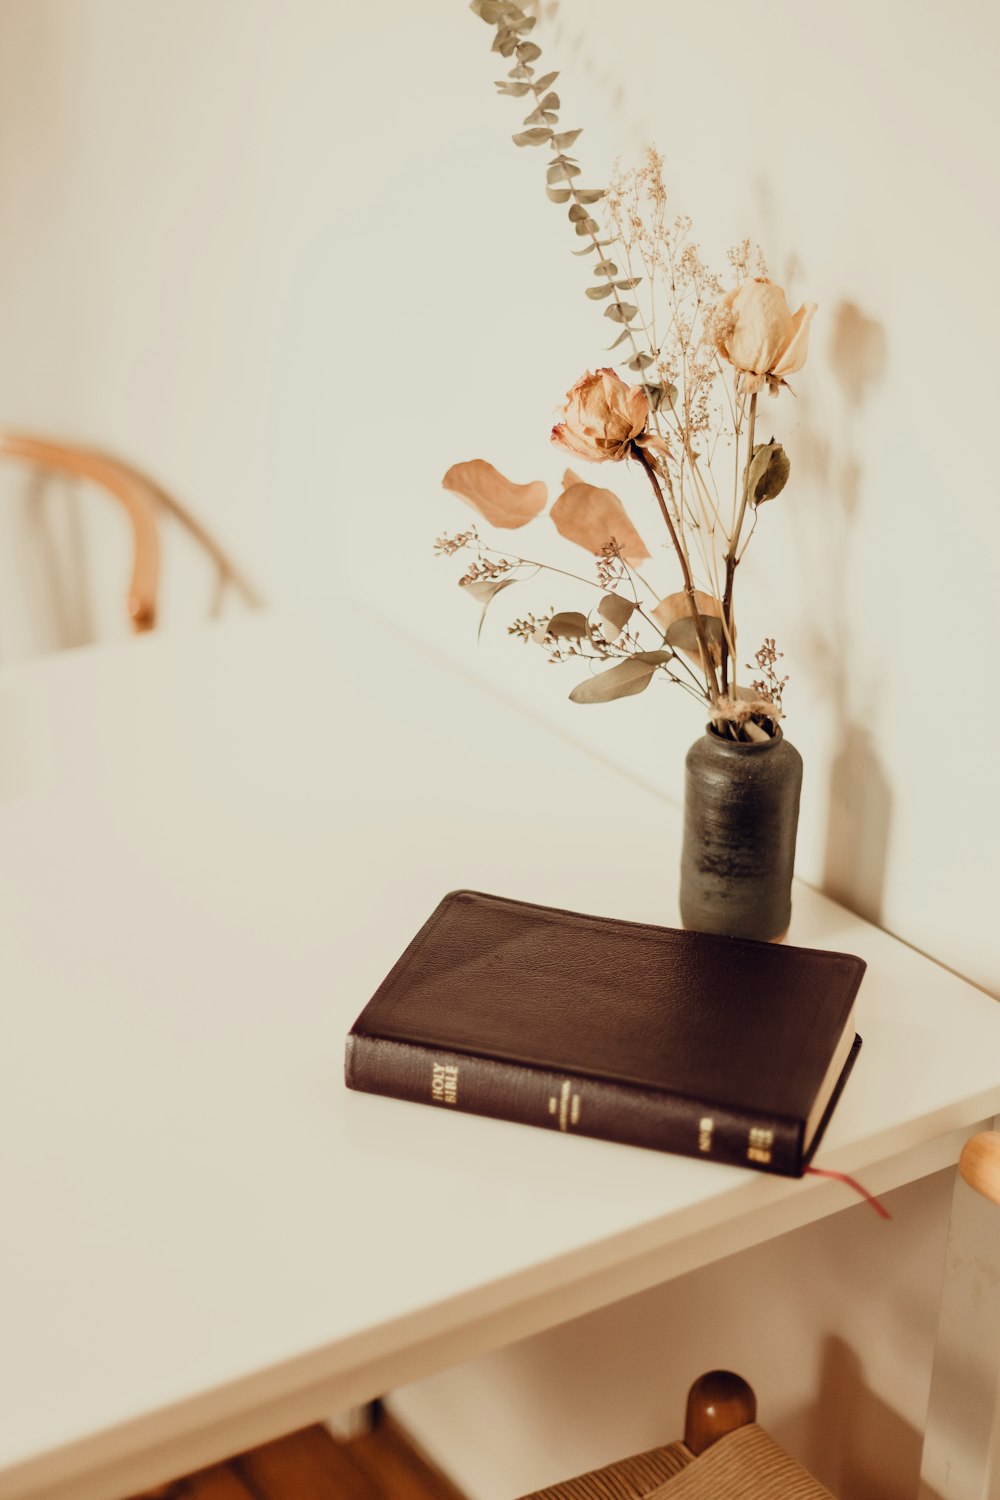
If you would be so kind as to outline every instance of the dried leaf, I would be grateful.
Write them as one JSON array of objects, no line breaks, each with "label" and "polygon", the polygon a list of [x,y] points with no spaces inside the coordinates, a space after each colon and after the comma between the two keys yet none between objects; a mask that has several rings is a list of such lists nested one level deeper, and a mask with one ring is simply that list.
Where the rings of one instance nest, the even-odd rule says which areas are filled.
[{"label": "dried leaf", "polygon": [[629,518],[620,500],[613,492],[586,483],[570,469],[563,476],[563,491],[550,510],[550,516],[560,534],[594,555],[598,555],[613,536],[621,550],[622,555],[628,563],[635,565],[649,558],[650,554]]},{"label": "dried leaf", "polygon": [[600,189],[586,189],[579,188],[575,189],[577,202],[589,205],[599,201],[606,195],[606,190]]},{"label": "dried leaf", "polygon": [[609,640],[617,639],[637,607],[635,603],[614,594],[608,593],[603,596],[598,606],[598,612],[609,628],[604,633]]},{"label": "dried leaf", "polygon": [[[676,650],[684,652],[695,664],[700,665],[701,659],[695,627],[686,592],[682,591],[664,598],[651,610],[651,617],[662,627],[667,644]],[[721,608],[715,597],[699,590],[694,590],[694,600],[714,664],[718,665],[721,660],[722,631]]]},{"label": "dried leaf", "polygon": [[568,212],[569,219],[573,222],[577,222],[589,218],[585,208],[574,202]]},{"label": "dried leaf", "polygon": [[482,602],[483,606],[477,629],[477,642],[480,638],[483,626],[490,603],[499,592],[519,581],[515,578],[509,577],[498,581],[478,580],[470,582],[460,582],[460,586],[474,598]]},{"label": "dried leaf", "polygon": [[513,55],[517,46],[517,37],[514,31],[508,29],[498,32],[491,49],[506,57]]},{"label": "dried leaf", "polygon": [[636,353],[627,363],[627,368],[635,372],[642,372],[651,365],[655,363],[654,357],[645,353]]},{"label": "dried leaf", "polygon": [[631,330],[625,329],[616,339],[612,345],[609,348],[608,353],[626,341],[632,339]]},{"label": "dried leaf", "polygon": [[617,274],[618,269],[614,262],[607,260],[602,260],[592,269],[595,276],[603,275],[612,277]]},{"label": "dried leaf", "polygon": [[530,90],[530,84],[525,83],[519,84],[502,80],[495,83],[498,93],[505,96],[519,97],[527,94]]},{"label": "dried leaf", "polygon": [[574,176],[580,175],[580,168],[569,163],[557,162],[547,167],[547,183],[552,184],[571,181]]},{"label": "dried leaf", "polygon": [[527,63],[536,61],[541,55],[541,49],[537,44],[530,42],[525,42],[518,46],[518,56],[521,61]]},{"label": "dried leaf", "polygon": [[599,232],[600,226],[597,221],[590,217],[586,217],[577,221],[575,227],[576,234],[579,236],[588,235],[594,235]]},{"label": "dried leaf", "polygon": [[755,446],[749,469],[748,483],[750,500],[755,506],[776,497],[786,485],[790,472],[790,462],[781,444],[772,440],[768,443]]},{"label": "dried leaf", "polygon": [[469,8],[486,22],[491,25],[495,25],[516,12],[518,8],[510,3],[510,0],[471,0]]},{"label": "dried leaf", "polygon": [[556,122],[558,117],[554,111],[547,110],[540,105],[525,117],[523,123],[526,125],[532,125],[543,124],[550,125]]},{"label": "dried leaf", "polygon": [[523,35],[531,31],[537,23],[537,16],[531,15],[524,15],[516,23],[512,23],[514,29]]},{"label": "dried leaf", "polygon": [[515,67],[509,70],[508,77],[517,80],[531,79],[533,75],[533,70],[528,66],[519,62]]},{"label": "dried leaf", "polygon": [[643,387],[649,401],[651,412],[656,413],[665,405],[673,407],[678,394],[677,388],[671,383],[646,383]]},{"label": "dried leaf", "polygon": [[460,587],[471,597],[480,602],[487,603],[502,589],[518,580],[511,578],[507,578],[500,580],[490,580],[484,579],[470,580],[459,580]]},{"label": "dried leaf", "polygon": [[580,612],[561,612],[552,616],[547,625],[547,634],[555,639],[582,640],[589,638],[589,626],[586,616]]},{"label": "dried leaf", "polygon": [[609,284],[599,286],[589,287],[585,290],[585,295],[592,300],[600,300],[612,294],[614,288]]},{"label": "dried leaf", "polygon": [[582,132],[582,129],[575,129],[565,132],[563,132],[554,137],[553,144],[556,150],[563,151],[572,145]]},{"label": "dried leaf", "polygon": [[551,130],[539,127],[512,135],[513,142],[520,147],[542,145],[551,137]]},{"label": "dried leaf", "polygon": [[657,669],[653,663],[633,657],[586,679],[575,687],[569,695],[570,701],[581,704],[605,703],[620,698],[637,694],[645,690]]},{"label": "dried leaf", "polygon": [[571,253],[577,256],[587,255],[598,249],[604,248],[613,242],[609,240],[599,240],[595,239],[590,245],[572,252]]},{"label": "dried leaf", "polygon": [[612,307],[607,308],[604,315],[614,322],[627,323],[637,314],[638,308],[632,304],[616,302]]},{"label": "dried leaf", "polygon": [[549,88],[554,81],[559,76],[558,71],[553,71],[545,75],[537,81],[536,86],[540,92]]},{"label": "dried leaf", "polygon": [[546,189],[549,199],[553,202],[559,204],[564,204],[570,199],[571,195],[570,189],[566,188],[557,188],[549,187]]},{"label": "dried leaf", "polygon": [[542,480],[519,486],[503,476],[488,462],[478,459],[453,465],[441,481],[445,489],[457,494],[492,525],[503,529],[513,529],[524,525],[543,510],[547,499],[547,487]]},{"label": "dried leaf", "polygon": [[641,283],[642,278],[632,278],[615,282],[616,287],[620,290],[630,290]]}]

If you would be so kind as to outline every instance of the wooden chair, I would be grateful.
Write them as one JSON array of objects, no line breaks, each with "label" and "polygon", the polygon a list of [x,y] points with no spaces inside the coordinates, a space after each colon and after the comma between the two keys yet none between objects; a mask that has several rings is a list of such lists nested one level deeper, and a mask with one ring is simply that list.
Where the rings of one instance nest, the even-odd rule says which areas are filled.
[{"label": "wooden chair", "polygon": [[817,1482],[756,1423],[756,1399],[750,1386],[739,1376],[727,1371],[713,1371],[699,1378],[689,1391],[684,1439],[644,1452],[521,1498],[525,1500],[834,1500],[829,1491]]},{"label": "wooden chair", "polygon": [[[229,588],[250,606],[259,606],[262,600],[209,533],[175,498],[152,478],[125,461],[95,449],[0,427],[0,458],[17,461],[27,466],[44,483],[52,479],[89,482],[119,502],[128,517],[132,539],[132,563],[123,609],[134,633],[149,631],[157,624],[161,570],[160,524],[167,516],[177,522],[210,562],[215,582],[206,613],[217,614],[225,591]],[[32,494],[33,505],[43,499],[44,489],[36,485]],[[78,644],[78,637],[60,643]]]},{"label": "wooden chair", "polygon": [[[962,1152],[949,1241],[948,1264],[926,1431],[920,1500],[993,1500],[1000,1495],[1000,1229],[992,1207],[1000,1204],[1000,1131],[986,1131],[970,1139]],[[532,1493],[520,1500],[834,1500],[830,1493],[756,1424],[756,1400],[750,1386],[739,1375],[717,1370],[701,1377],[690,1390],[684,1439]]]}]

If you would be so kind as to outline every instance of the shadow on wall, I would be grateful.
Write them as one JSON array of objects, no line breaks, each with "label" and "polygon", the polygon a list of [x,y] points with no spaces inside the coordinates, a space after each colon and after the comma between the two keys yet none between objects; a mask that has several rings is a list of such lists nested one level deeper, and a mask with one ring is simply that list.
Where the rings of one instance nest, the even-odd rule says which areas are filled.
[{"label": "shadow on wall", "polygon": [[826,437],[811,420],[809,398],[799,395],[803,414],[798,457],[823,503],[822,559],[811,556],[808,537],[799,535],[809,598],[822,602],[806,630],[806,647],[818,680],[828,688],[835,739],[830,774],[822,880],[822,891],[877,925],[881,919],[891,815],[891,789],[868,727],[881,685],[876,679],[858,684],[858,664],[865,656],[852,636],[849,591],[853,558],[852,535],[861,502],[863,483],[856,433],[858,415],[872,387],[882,378],[886,362],[885,330],[848,300],[835,307],[828,357],[841,395],[840,412],[825,412]]},{"label": "shadow on wall", "polygon": [[841,1338],[827,1338],[823,1350],[818,1396],[802,1412],[800,1418],[783,1422],[780,1437],[789,1450],[809,1452],[811,1472],[835,1494],[855,1500],[908,1500],[917,1493],[922,1450],[922,1436],[866,1384],[862,1365],[854,1352]]}]

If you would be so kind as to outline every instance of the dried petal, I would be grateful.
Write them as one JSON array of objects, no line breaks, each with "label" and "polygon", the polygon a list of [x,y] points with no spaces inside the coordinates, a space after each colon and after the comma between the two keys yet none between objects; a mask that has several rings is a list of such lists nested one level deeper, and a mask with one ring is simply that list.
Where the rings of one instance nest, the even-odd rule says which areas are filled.
[{"label": "dried petal", "polygon": [[613,536],[626,562],[636,565],[650,557],[649,552],[627,515],[621,501],[613,492],[587,484],[568,469],[564,476],[564,490],[551,508],[550,515],[560,534],[598,556]]},{"label": "dried petal", "polygon": [[479,458],[454,465],[448,470],[442,482],[444,488],[460,496],[490,524],[499,528],[512,529],[525,525],[543,510],[547,499],[547,486],[540,480],[524,485],[515,484],[497,471],[494,466]]}]

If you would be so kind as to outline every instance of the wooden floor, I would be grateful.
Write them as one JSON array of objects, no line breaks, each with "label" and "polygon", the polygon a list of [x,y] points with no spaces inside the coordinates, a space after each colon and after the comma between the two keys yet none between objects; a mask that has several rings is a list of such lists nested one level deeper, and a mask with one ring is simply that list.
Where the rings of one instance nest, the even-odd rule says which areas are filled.
[{"label": "wooden floor", "polygon": [[135,1500],[216,1500],[465,1500],[461,1493],[418,1452],[398,1425],[384,1415],[370,1432],[346,1441],[335,1439],[324,1426],[311,1427],[184,1478]]}]

